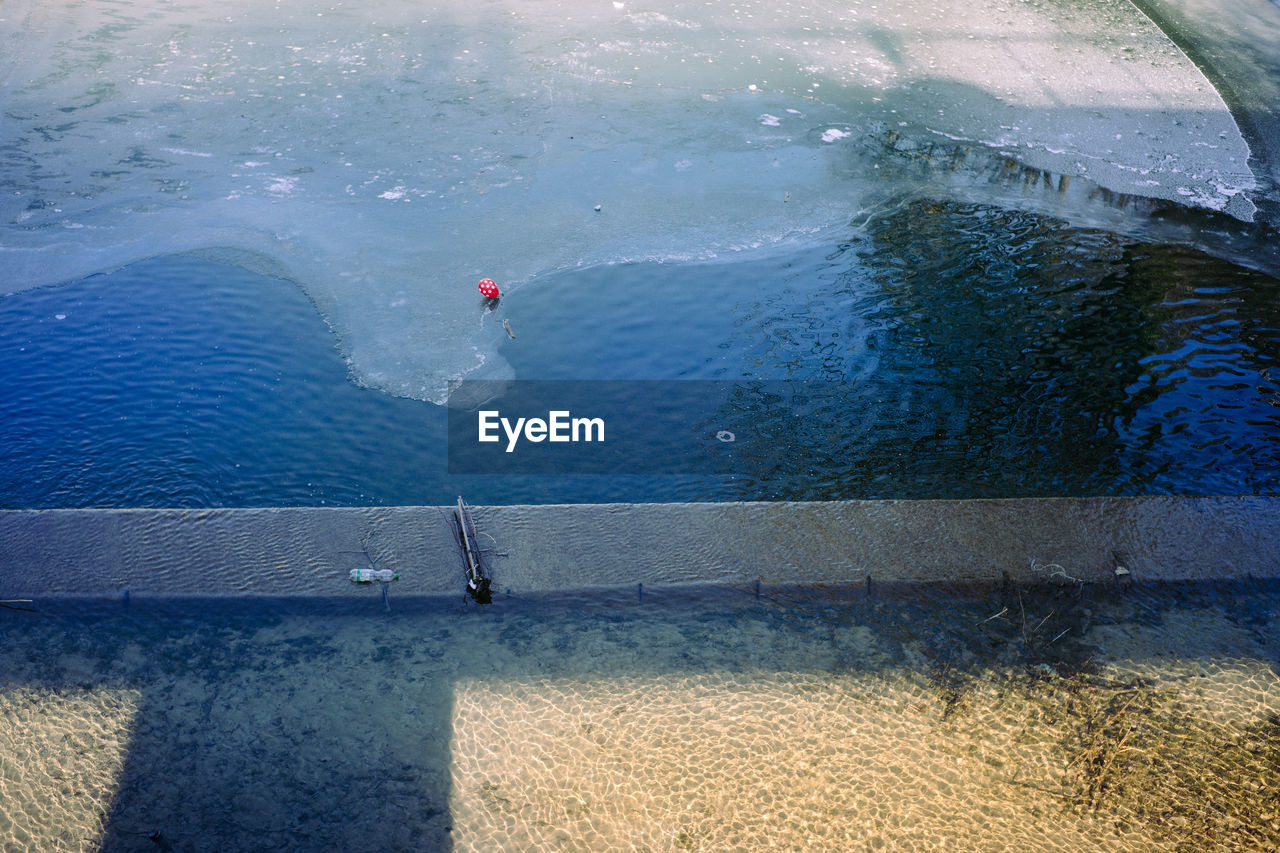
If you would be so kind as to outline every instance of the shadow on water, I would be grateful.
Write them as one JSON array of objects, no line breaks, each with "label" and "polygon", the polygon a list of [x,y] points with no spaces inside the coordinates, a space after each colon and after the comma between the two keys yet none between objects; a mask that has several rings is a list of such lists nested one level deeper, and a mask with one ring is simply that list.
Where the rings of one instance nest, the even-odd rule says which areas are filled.
[{"label": "shadow on water", "polygon": [[[492,607],[392,596],[389,612],[374,595],[366,605],[317,599],[159,600],[38,603],[36,613],[0,612],[6,690],[53,713],[78,696],[136,694],[116,778],[95,781],[115,791],[100,838],[69,845],[114,850],[446,850],[452,847],[455,802],[486,803],[494,820],[542,820],[532,813],[508,814],[526,794],[493,775],[476,791],[454,791],[461,767],[481,758],[457,752],[469,725],[492,726],[489,709],[454,705],[460,684],[585,684],[639,678],[658,685],[690,677],[873,678],[908,688],[905,712],[922,716],[939,738],[954,737],[971,753],[993,746],[986,707],[992,702],[1020,718],[1013,742],[1047,742],[1057,765],[1044,773],[997,754],[984,759],[990,785],[1048,789],[1062,814],[1026,814],[1030,830],[1046,829],[1063,814],[1102,815],[1117,825],[1135,824],[1166,842],[1190,834],[1219,849],[1262,849],[1280,841],[1280,829],[1266,814],[1276,806],[1275,791],[1222,784],[1224,778],[1273,778],[1280,769],[1280,650],[1273,633],[1280,590],[1274,581],[1129,586],[1122,577],[1114,583],[964,588],[934,586],[694,588],[521,599],[500,596]],[[1261,666],[1263,709],[1241,705],[1247,726],[1217,725],[1183,706],[1200,679],[1250,666]],[[74,741],[77,725],[104,729],[93,707],[81,720],[37,720]],[[74,802],[74,772],[52,770],[50,797]],[[496,718],[519,743],[521,720]]]},{"label": "shadow on water", "polygon": [[[857,417],[795,418],[773,427],[778,436],[814,436],[811,441],[793,440],[815,477],[807,483],[776,476],[787,498],[823,491],[822,472],[842,472],[826,480],[827,488],[890,497],[953,495],[996,497],[1063,494],[1224,493],[1272,492],[1280,465],[1274,412],[1280,390],[1271,367],[1279,353],[1276,280],[1187,249],[1126,241],[1103,231],[1075,230],[1069,240],[1044,239],[1062,223],[1000,208],[921,201],[868,223],[868,244],[850,249],[877,260],[867,266],[874,296],[853,276],[838,276],[832,294],[814,302],[808,321],[772,325],[767,332],[770,362],[821,365],[808,374],[847,389],[842,408]],[[843,301],[857,305],[846,317],[822,304]],[[769,408],[744,406],[739,411],[774,414]]]}]

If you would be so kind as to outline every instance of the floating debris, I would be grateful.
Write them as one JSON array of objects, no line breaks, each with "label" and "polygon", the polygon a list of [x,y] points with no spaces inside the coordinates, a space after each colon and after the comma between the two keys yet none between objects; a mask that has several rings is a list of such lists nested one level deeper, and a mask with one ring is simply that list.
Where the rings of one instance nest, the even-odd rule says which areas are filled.
[{"label": "floating debris", "polygon": [[398,573],[390,569],[352,569],[350,572],[350,578],[351,582],[360,584],[381,583],[389,583],[399,579]]}]

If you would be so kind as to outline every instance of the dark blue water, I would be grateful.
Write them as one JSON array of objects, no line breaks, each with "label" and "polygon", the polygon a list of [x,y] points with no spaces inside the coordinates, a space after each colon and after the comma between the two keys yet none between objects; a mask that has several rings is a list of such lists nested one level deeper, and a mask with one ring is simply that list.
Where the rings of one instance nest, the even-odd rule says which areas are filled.
[{"label": "dark blue water", "polygon": [[[478,503],[1173,494],[1277,494],[1280,483],[1280,280],[1189,248],[1143,243],[1029,214],[976,205],[918,202],[868,224],[844,242],[743,262],[622,265],[557,274],[519,287],[485,321],[518,379],[763,379],[813,383],[824,390],[817,410],[744,392],[725,415],[774,440],[731,473],[712,476],[449,476],[444,408],[361,388],[349,380],[338,342],[295,283],[188,256],[155,258],[103,276],[0,298],[0,507],[353,505],[450,503],[459,493]],[[517,336],[509,340],[499,324],[505,318]]]}]

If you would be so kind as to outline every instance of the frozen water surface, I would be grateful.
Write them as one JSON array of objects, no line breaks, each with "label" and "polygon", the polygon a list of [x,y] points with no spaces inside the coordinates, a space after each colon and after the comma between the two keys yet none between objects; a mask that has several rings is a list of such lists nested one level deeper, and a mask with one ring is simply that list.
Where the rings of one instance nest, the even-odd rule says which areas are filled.
[{"label": "frozen water surface", "polygon": [[397,395],[440,401],[449,381],[485,363],[501,372],[492,337],[482,334],[473,282],[487,275],[514,289],[553,270],[645,259],[705,259],[812,244],[912,192],[909,179],[882,180],[872,139],[954,140],[1108,188],[1251,217],[1249,150],[1219,94],[1175,44],[1131,4],[1115,2],[848,3],[550,2],[332,3],[6,2],[0,10],[0,102],[4,117],[0,176],[0,238],[6,291],[71,280],[147,257],[191,249],[234,248],[262,269],[297,280],[338,333],[356,379]]}]

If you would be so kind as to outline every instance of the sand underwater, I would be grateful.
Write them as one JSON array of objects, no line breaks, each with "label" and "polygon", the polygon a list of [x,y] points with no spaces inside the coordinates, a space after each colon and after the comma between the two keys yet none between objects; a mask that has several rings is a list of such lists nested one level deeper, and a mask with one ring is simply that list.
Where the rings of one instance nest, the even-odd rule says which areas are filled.
[{"label": "sand underwater", "polygon": [[[10,576],[17,551],[31,558],[22,597],[0,611],[5,653],[0,659],[0,830],[13,850],[601,850],[864,849],[1263,850],[1280,842],[1280,683],[1276,624],[1280,587],[1264,573],[1277,549],[1274,499],[1149,499],[496,507],[475,508],[497,594],[488,606],[464,598],[458,556],[439,508],[0,512]],[[397,571],[403,579],[380,587],[350,584],[349,568],[372,565]],[[90,542],[64,544],[74,530],[97,529]],[[77,596],[74,578],[97,585]]]},{"label": "sand underwater", "polygon": [[[0,444],[0,851],[1280,850],[1280,538],[1275,293],[1280,291],[1280,140],[1274,115],[1280,11],[1265,0],[927,3],[518,3],[135,3],[0,3],[0,310],[5,312]],[[758,480],[640,495],[604,477],[588,489],[531,478],[513,500],[491,478],[476,511],[496,595],[488,606],[468,601],[447,514],[457,481],[438,473],[440,424],[421,426],[460,378],[535,379],[564,366],[618,378],[838,374],[838,382],[886,385],[840,474],[821,482]],[[151,280],[144,308],[138,278],[218,274],[229,263],[244,279],[200,304]],[[504,283],[503,313],[484,313],[471,284],[486,275]],[[372,566],[400,573],[388,585],[353,585],[349,570]],[[592,306],[553,295],[626,282]],[[292,303],[254,291],[264,279],[287,284]],[[975,454],[967,436],[997,438]]]},{"label": "sand underwater", "polygon": [[861,850],[1264,850],[1280,843],[1280,710],[1275,583],[896,589],[708,589],[553,599],[500,597],[489,607],[389,597],[390,610],[372,593],[362,608],[299,600],[43,604],[33,613],[4,613],[4,689],[0,693],[0,828],[7,850]]}]

